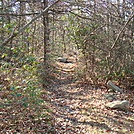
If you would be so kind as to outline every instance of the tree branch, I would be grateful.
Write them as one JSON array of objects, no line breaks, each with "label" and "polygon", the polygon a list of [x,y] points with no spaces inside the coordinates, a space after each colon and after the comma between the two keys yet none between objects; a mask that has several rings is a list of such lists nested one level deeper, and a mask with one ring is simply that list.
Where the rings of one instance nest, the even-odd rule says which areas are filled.
[{"label": "tree branch", "polygon": [[38,15],[34,18],[28,23],[25,25],[23,25],[25,26],[21,28],[18,32],[14,33],[7,39],[1,44],[0,43],[0,47],[1,47],[7,44],[8,43],[15,37],[19,34],[27,27],[31,24],[33,23],[31,22],[33,22],[39,18],[45,13],[50,9],[48,8],[50,8],[60,1],[61,0],[58,0],[56,1],[52,4],[46,8]]},{"label": "tree branch", "polygon": [[121,34],[124,30],[125,28],[134,16],[134,14],[132,14],[128,19],[128,20],[120,31],[116,38],[116,39],[111,48],[111,50],[114,48]]},{"label": "tree branch", "polygon": [[28,16],[37,14],[41,14],[39,13],[31,13],[21,14],[9,13],[0,13],[0,15],[4,15],[2,16],[6,15],[17,16]]},{"label": "tree branch", "polygon": [[89,20],[93,20],[92,19],[84,16],[82,16],[78,14],[71,11],[69,11],[70,13],[74,15],[79,17],[80,18]]}]

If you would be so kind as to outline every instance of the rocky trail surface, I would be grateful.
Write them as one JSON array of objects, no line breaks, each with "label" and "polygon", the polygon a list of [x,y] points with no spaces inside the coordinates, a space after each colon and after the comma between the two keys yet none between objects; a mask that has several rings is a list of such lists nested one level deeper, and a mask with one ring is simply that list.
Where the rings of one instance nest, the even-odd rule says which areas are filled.
[{"label": "rocky trail surface", "polygon": [[[75,78],[75,74],[74,70],[76,69],[76,63],[63,63],[57,62],[58,65],[57,70],[54,75],[56,76],[51,83],[48,88],[47,91],[46,99],[49,101],[53,111],[53,113],[55,120],[55,124],[56,134],[102,134],[100,133],[107,134],[134,134],[134,116],[132,112],[116,110],[117,109],[106,109],[105,104],[109,101],[104,98],[104,95],[107,91],[104,86],[97,88],[93,85],[88,84],[83,81],[77,80]],[[127,93],[123,96],[119,95],[119,97],[124,97],[125,95],[126,100],[130,98]]]}]

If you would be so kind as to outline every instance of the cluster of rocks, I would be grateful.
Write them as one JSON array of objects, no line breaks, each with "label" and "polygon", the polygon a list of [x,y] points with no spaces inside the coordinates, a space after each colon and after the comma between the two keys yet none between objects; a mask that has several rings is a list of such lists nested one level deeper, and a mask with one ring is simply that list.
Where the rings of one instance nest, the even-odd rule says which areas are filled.
[{"label": "cluster of rocks", "polygon": [[[116,109],[125,110],[125,111],[130,109],[129,106],[129,101],[125,100],[117,100],[116,98],[116,94],[114,93],[108,93],[103,96],[111,102],[108,102],[105,106],[112,109]],[[119,92],[123,92],[123,90],[115,85],[115,84],[110,81],[107,82],[107,87],[112,91]]]}]

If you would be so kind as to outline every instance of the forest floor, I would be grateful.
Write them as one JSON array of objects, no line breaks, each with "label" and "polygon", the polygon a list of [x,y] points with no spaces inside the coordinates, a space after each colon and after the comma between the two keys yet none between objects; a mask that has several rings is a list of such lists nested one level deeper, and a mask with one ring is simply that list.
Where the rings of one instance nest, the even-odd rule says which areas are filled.
[{"label": "forest floor", "polygon": [[134,120],[133,97],[134,93],[130,92],[129,91],[122,94],[117,94],[117,97],[122,100],[123,99],[127,100],[131,102],[131,107],[132,111],[131,112],[127,111],[121,111],[117,109],[106,109],[105,104],[109,101],[103,97],[105,93],[106,95],[107,91],[107,90],[105,86],[101,86],[97,87],[95,85],[87,83],[81,80],[77,80],[75,79],[75,75],[76,63],[63,63],[57,62],[56,69],[58,70],[53,74],[55,77],[51,83],[49,83],[49,85],[47,89],[47,94],[43,97],[50,102],[50,107],[51,107],[53,112],[52,112],[55,119],[55,126],[56,134],[100,134],[102,133],[107,134],[111,133],[112,134],[134,134]]},{"label": "forest floor", "polygon": [[[66,63],[56,62],[56,64],[50,68],[47,72],[43,71],[44,72],[43,76],[48,77],[48,81],[45,77],[44,83],[48,82],[48,86],[42,89],[42,85],[40,84],[41,88],[41,92],[37,90],[40,94],[40,96],[34,96],[33,87],[32,85],[29,86],[31,90],[27,94],[23,94],[23,85],[19,83],[22,87],[18,86],[19,88],[13,90],[13,91],[6,88],[3,90],[0,89],[0,134],[103,134],[134,134],[134,91],[129,91],[125,90],[122,94],[116,93],[116,98],[122,100],[129,100],[130,104],[131,111],[121,111],[117,109],[106,109],[105,104],[110,101],[103,96],[108,92],[104,84],[97,85],[85,80],[79,79],[76,76],[76,72],[77,66],[76,62]],[[16,94],[15,90],[20,92],[16,92],[21,94]],[[1,83],[1,87],[2,85],[5,83]]]}]

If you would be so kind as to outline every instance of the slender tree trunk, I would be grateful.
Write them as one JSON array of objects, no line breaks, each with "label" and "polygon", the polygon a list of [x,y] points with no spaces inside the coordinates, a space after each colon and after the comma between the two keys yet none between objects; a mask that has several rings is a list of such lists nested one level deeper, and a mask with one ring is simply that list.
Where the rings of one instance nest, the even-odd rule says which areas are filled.
[{"label": "slender tree trunk", "polygon": [[[0,28],[1,26],[0,37],[0,42],[3,42],[4,40],[4,31],[2,27],[4,26],[4,16],[0,16],[1,17],[1,21]],[[4,2],[5,1],[1,0],[1,7],[0,12],[4,12]]]},{"label": "slender tree trunk", "polygon": [[67,50],[66,49],[68,48],[66,48],[65,35],[65,31],[63,26],[63,36],[62,34],[63,38],[62,36],[63,40],[64,48],[64,52],[65,54]]},{"label": "slender tree trunk", "polygon": [[[44,14],[43,18],[44,32],[44,64],[46,62],[47,58],[47,53],[48,39],[49,35],[48,34],[48,22],[49,24],[48,19],[48,11]],[[47,6],[48,8],[48,0],[45,0],[43,1],[44,5],[44,10]]]}]

